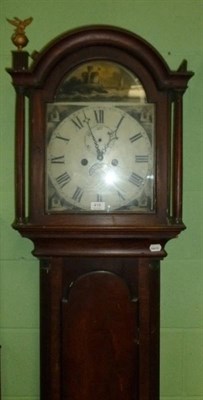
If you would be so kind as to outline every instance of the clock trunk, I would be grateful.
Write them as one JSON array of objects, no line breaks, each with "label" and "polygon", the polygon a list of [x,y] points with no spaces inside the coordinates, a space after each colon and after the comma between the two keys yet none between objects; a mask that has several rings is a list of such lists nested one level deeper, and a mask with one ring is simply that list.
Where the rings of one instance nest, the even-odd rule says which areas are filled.
[{"label": "clock trunk", "polygon": [[113,400],[157,399],[159,395],[159,270],[159,260],[118,258],[94,258],[84,259],[75,258],[53,258],[41,261],[41,368],[43,372],[41,376],[41,399],[60,400],[75,399],[91,400],[95,398]]}]

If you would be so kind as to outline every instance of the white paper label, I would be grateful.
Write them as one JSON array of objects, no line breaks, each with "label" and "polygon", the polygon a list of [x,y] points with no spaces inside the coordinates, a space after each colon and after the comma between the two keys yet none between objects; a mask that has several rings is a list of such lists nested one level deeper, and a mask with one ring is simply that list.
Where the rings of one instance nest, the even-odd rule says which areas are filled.
[{"label": "white paper label", "polygon": [[91,210],[100,211],[104,211],[105,209],[105,202],[91,202]]},{"label": "white paper label", "polygon": [[150,251],[153,252],[157,252],[161,251],[162,248],[160,244],[151,244],[150,247]]}]

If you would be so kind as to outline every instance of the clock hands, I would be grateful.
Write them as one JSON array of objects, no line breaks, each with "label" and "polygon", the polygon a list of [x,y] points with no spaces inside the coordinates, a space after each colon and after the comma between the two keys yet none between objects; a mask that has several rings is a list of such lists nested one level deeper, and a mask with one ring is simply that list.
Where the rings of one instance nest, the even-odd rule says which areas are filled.
[{"label": "clock hands", "polygon": [[[123,114],[121,117],[115,129],[114,130],[110,130],[108,127],[108,131],[105,133],[108,134],[108,141],[105,145],[104,143],[102,150],[100,147],[98,141],[95,136],[89,122],[90,120],[91,119],[86,116],[85,112],[83,112],[84,116],[84,121],[87,125],[88,129],[94,144],[97,154],[97,159],[100,161],[102,161],[104,157],[104,155],[112,142],[119,139],[117,135],[117,132],[125,116]],[[101,139],[98,140],[101,141]]]},{"label": "clock hands", "polygon": [[88,118],[87,117],[85,113],[84,114],[84,119],[85,117],[84,121],[87,125],[91,136],[93,140],[97,154],[97,159],[100,161],[104,160],[103,159],[103,151],[101,150],[100,149],[97,141],[93,133],[89,123],[90,119]]}]

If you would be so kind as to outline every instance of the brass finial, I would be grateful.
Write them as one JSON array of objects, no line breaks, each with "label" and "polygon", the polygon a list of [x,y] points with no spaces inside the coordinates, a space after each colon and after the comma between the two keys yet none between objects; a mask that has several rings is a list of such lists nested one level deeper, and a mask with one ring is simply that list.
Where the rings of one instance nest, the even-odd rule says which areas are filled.
[{"label": "brass finial", "polygon": [[24,20],[20,20],[20,19],[16,17],[15,16],[13,20],[7,19],[8,22],[16,27],[12,36],[11,35],[11,39],[13,43],[17,48],[20,51],[27,45],[29,41],[25,34],[25,27],[32,23],[33,18],[31,17]]}]

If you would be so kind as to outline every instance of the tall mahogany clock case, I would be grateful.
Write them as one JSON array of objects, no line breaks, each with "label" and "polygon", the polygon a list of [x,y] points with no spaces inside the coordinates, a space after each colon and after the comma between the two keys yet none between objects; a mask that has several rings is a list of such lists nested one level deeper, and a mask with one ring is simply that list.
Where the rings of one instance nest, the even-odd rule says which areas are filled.
[{"label": "tall mahogany clock case", "polygon": [[40,308],[41,400],[159,400],[159,333],[160,261],[166,254],[164,247],[167,241],[175,237],[185,228],[182,217],[182,98],[192,75],[184,60],[177,71],[171,71],[159,53],[143,39],[125,30],[107,26],[90,26],[65,33],[50,43],[39,53],[35,53],[32,62],[28,65],[29,54],[21,47],[13,53],[13,65],[9,71],[16,93],[16,139],[15,162],[16,214],[13,226],[24,236],[32,240],[34,245],[33,254],[40,259]]}]

